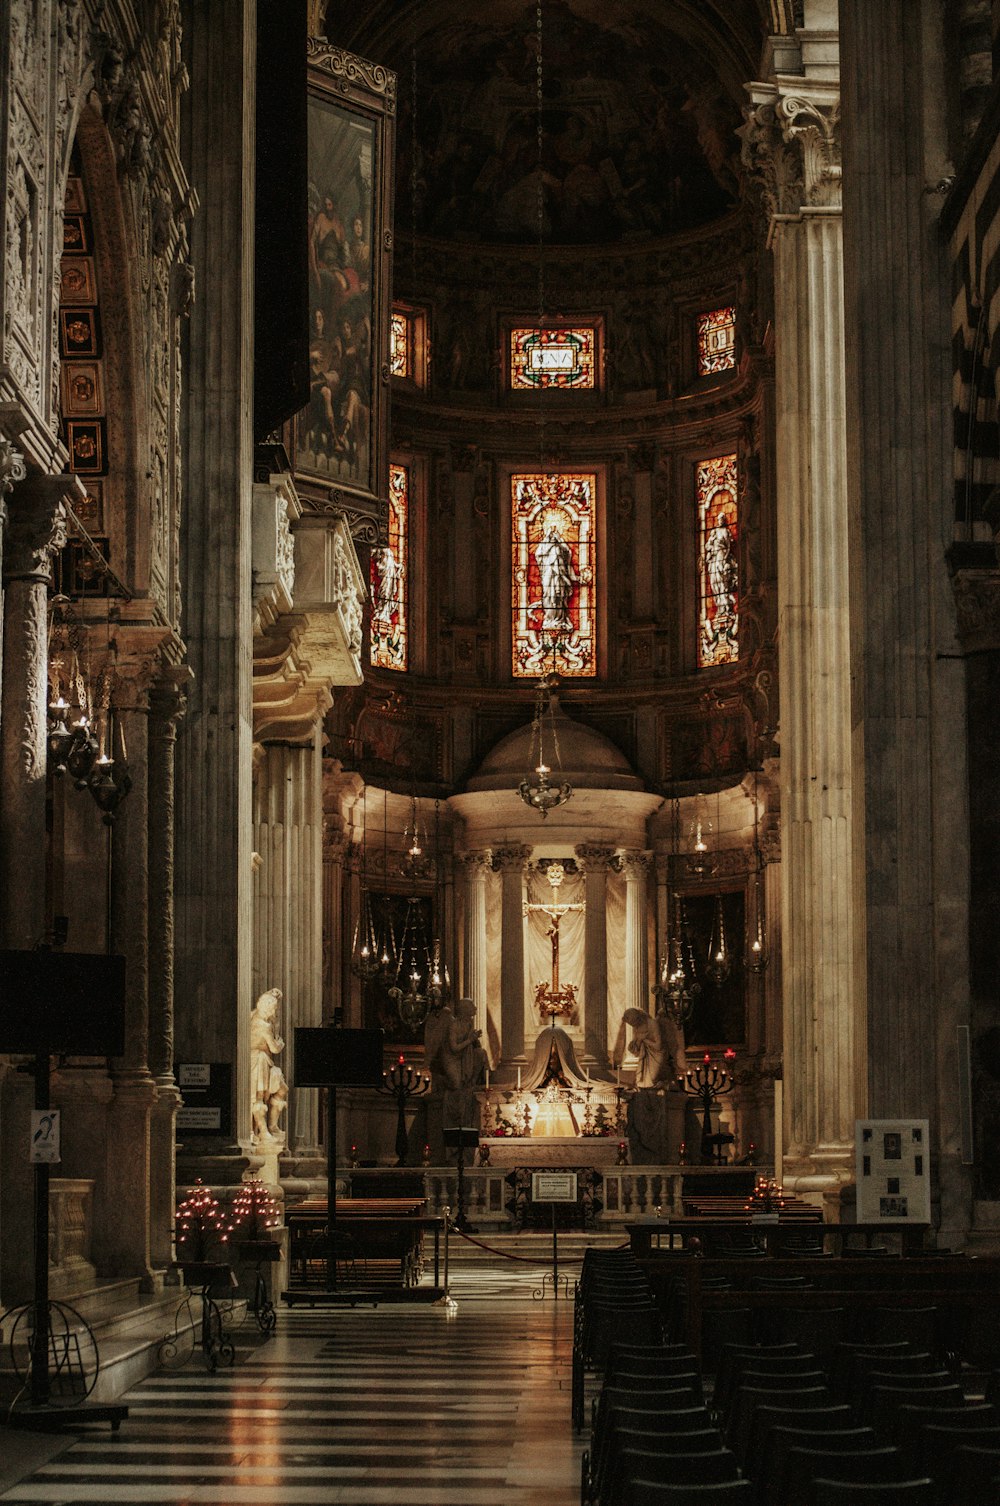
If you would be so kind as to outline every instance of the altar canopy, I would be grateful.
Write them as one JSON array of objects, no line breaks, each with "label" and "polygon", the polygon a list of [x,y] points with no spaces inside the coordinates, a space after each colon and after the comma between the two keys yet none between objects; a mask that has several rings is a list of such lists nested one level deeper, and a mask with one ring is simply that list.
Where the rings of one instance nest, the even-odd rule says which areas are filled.
[{"label": "altar canopy", "polygon": [[532,1059],[521,1075],[521,1088],[526,1091],[537,1091],[554,1081],[563,1087],[585,1091],[591,1081],[579,1064],[573,1042],[565,1030],[553,1024],[540,1032],[535,1043]]}]

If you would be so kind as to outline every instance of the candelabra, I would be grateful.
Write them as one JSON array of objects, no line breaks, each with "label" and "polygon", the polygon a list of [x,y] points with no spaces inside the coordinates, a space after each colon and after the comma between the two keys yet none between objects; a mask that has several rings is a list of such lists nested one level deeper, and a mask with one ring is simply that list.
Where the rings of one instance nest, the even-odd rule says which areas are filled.
[{"label": "candelabra", "polygon": [[401,1056],[387,1071],[382,1072],[382,1079],[377,1090],[389,1097],[394,1097],[397,1105],[397,1125],[395,1147],[398,1167],[405,1166],[408,1147],[408,1135],[405,1116],[407,1104],[413,1099],[423,1096],[430,1090],[430,1076],[422,1073],[411,1065]]},{"label": "candelabra", "polygon": [[701,1163],[714,1161],[723,1165],[723,1145],[730,1142],[733,1137],[714,1134],[712,1129],[711,1110],[716,1100],[732,1091],[734,1083],[731,1073],[731,1065],[735,1058],[735,1052],[730,1048],[723,1053],[724,1066],[712,1062],[710,1053],[706,1052],[701,1063],[677,1078],[678,1085],[687,1094],[700,1102],[702,1111]]}]

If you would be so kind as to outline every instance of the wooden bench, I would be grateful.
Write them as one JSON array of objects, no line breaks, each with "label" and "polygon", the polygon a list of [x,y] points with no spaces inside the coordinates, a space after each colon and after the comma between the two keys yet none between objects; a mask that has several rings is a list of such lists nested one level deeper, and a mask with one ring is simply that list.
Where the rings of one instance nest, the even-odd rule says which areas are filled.
[{"label": "wooden bench", "polygon": [[[424,1198],[357,1198],[337,1199],[334,1212],[334,1242],[338,1276],[354,1285],[416,1286],[424,1271],[424,1232],[430,1228],[436,1230],[441,1220],[427,1215]],[[323,1285],[326,1278],[328,1227],[326,1199],[308,1199],[288,1212],[286,1220],[290,1233],[290,1262],[297,1286]]]}]

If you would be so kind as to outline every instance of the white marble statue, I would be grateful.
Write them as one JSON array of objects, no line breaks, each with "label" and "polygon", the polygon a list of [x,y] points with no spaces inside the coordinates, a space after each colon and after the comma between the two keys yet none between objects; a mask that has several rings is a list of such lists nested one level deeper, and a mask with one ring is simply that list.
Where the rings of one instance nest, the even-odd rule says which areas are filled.
[{"label": "white marble statue", "polygon": [[280,1134],[279,1119],[287,1106],[288,1086],[283,1073],[273,1059],[284,1049],[284,1041],[276,1032],[275,1021],[282,991],[273,987],[258,998],[250,1017],[250,1053],[253,1130],[259,1140],[275,1140]]},{"label": "white marble statue", "polygon": [[683,1035],[673,1018],[662,1012],[654,1016],[636,1008],[628,1008],[624,1015],[625,1022],[633,1027],[633,1035],[628,1048],[638,1056],[636,1084],[637,1089],[673,1087],[686,1069]]}]

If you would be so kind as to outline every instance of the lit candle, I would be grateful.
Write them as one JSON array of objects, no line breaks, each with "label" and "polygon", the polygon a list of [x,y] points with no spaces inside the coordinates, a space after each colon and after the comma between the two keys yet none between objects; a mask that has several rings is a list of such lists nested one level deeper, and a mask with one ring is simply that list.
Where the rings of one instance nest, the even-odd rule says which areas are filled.
[{"label": "lit candle", "polygon": [[485,1070],[485,1086],[488,1091],[490,1084],[490,1070],[488,1065]]},{"label": "lit candle", "polygon": [[590,1077],[589,1066],[585,1066],[585,1081],[589,1083]]},{"label": "lit candle", "polygon": [[517,1069],[517,1090],[520,1091],[521,1087],[521,1069],[519,1066]]}]

